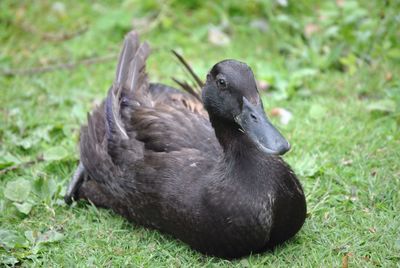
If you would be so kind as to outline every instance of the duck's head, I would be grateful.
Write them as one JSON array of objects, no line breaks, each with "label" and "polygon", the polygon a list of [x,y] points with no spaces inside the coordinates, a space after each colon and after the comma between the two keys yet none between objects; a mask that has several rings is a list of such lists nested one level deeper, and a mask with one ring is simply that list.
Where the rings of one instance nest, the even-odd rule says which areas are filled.
[{"label": "duck's head", "polygon": [[205,106],[211,118],[217,118],[221,121],[228,122],[235,126],[239,132],[243,132],[261,151],[271,154],[285,154],[290,148],[289,143],[271,123],[264,112],[263,105],[258,92],[255,79],[252,71],[249,66],[244,63],[234,60],[225,60],[215,64],[207,76],[207,80],[202,91],[202,98]]}]

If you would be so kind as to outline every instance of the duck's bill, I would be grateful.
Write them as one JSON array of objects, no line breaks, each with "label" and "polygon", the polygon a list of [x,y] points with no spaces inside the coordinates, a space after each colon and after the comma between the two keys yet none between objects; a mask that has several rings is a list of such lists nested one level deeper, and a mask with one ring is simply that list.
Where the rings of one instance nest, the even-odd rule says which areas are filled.
[{"label": "duck's bill", "polygon": [[272,124],[266,116],[261,104],[256,106],[251,103],[243,96],[243,103],[242,112],[238,115],[235,118],[236,123],[240,125],[245,134],[250,138],[259,149],[269,154],[275,154],[282,155],[290,150],[290,145],[286,139],[282,135]]}]

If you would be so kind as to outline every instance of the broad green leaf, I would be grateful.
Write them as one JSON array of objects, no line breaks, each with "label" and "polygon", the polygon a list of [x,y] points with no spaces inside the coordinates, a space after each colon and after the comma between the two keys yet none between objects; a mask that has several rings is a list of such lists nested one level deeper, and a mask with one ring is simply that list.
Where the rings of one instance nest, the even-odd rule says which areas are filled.
[{"label": "broad green leaf", "polygon": [[36,138],[34,137],[28,137],[23,139],[22,139],[16,142],[16,146],[17,145],[25,149],[29,149],[35,144],[38,142]]},{"label": "broad green leaf", "polygon": [[40,234],[37,240],[37,243],[50,243],[59,241],[63,239],[64,237],[65,236],[61,233],[54,230],[49,230],[42,234]]},{"label": "broad green leaf", "polygon": [[400,48],[394,48],[390,49],[387,53],[387,55],[391,58],[396,59],[400,59]]},{"label": "broad green leaf", "polygon": [[31,182],[22,178],[12,181],[8,182],[4,190],[4,194],[6,198],[12,201],[18,202],[22,202],[26,200],[31,190]]},{"label": "broad green leaf", "polygon": [[24,214],[28,215],[31,210],[33,205],[32,204],[28,202],[20,203],[15,202],[13,203],[14,205],[18,210],[19,211]]},{"label": "broad green leaf", "polygon": [[0,264],[6,265],[7,268],[9,264],[12,267],[19,262],[18,259],[13,256],[9,255],[0,255]]},{"label": "broad green leaf", "polygon": [[293,73],[291,77],[293,79],[298,79],[311,76],[314,76],[318,74],[318,70],[310,68],[304,68],[293,72]]},{"label": "broad green leaf", "polygon": [[54,230],[50,230],[43,233],[36,231],[29,230],[24,233],[26,238],[30,243],[32,245],[30,251],[31,249],[32,254],[37,254],[44,249],[46,244],[51,243],[57,242],[63,239],[64,235],[61,233]]},{"label": "broad green leaf", "polygon": [[52,130],[53,126],[52,126],[46,125],[48,126],[42,126],[35,129],[32,134],[38,141],[43,140],[49,142],[50,140],[49,132]]},{"label": "broad green leaf", "polygon": [[65,158],[69,155],[69,153],[65,148],[60,146],[55,146],[57,147],[53,147],[44,152],[44,153],[43,157],[45,161],[56,161],[61,160]]},{"label": "broad green leaf", "polygon": [[334,25],[330,26],[321,34],[328,38],[331,37],[335,37],[337,36],[340,29],[338,26]]},{"label": "broad green leaf", "polygon": [[0,229],[0,244],[2,247],[11,248],[22,248],[27,246],[27,242],[26,239],[14,231],[9,230],[5,229]]},{"label": "broad green leaf", "polygon": [[20,160],[16,157],[8,152],[6,153],[2,152],[0,156],[0,169],[2,169],[12,165],[20,163]]},{"label": "broad green leaf", "polygon": [[55,181],[51,178],[49,179],[41,177],[42,178],[36,179],[33,183],[33,190],[36,195],[37,195],[42,199],[50,198],[53,196],[57,189],[57,185]]},{"label": "broad green leaf", "polygon": [[396,103],[392,100],[387,99],[385,100],[381,100],[374,102],[371,103],[366,106],[367,110],[371,112],[377,112],[390,113],[395,111],[396,109]]},{"label": "broad green leaf", "polygon": [[40,234],[40,232],[29,230],[30,231],[25,231],[25,233],[24,233],[26,238],[31,244],[35,244]]}]

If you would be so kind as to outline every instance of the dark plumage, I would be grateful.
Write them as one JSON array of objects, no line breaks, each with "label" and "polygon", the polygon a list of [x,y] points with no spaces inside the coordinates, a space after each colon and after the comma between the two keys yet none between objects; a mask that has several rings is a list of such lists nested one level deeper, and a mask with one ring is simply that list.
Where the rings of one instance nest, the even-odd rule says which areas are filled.
[{"label": "dark plumage", "polygon": [[234,258],[265,250],[283,242],[295,235],[304,223],[306,211],[306,205],[302,187],[291,169],[278,155],[289,151],[289,144],[266,118],[251,69],[246,64],[233,60],[226,60],[218,63],[212,68],[202,89],[202,103],[200,97],[158,84],[149,84],[145,71],[145,64],[149,51],[147,43],[140,44],[137,35],[132,32],[127,35],[118,65],[115,80],[104,102],[88,116],[88,125],[81,128],[80,153],[80,163],[68,189],[65,199],[69,203],[73,199],[88,199],[97,206],[109,208],[136,223],[171,234],[202,253],[228,258]]}]

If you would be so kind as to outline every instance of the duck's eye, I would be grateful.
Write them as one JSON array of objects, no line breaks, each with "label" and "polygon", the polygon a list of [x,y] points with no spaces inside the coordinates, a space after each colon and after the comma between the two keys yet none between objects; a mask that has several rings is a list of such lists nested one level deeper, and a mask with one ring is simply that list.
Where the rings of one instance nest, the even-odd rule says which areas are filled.
[{"label": "duck's eye", "polygon": [[226,88],[226,81],[223,79],[219,79],[218,78],[217,83],[220,88]]}]

